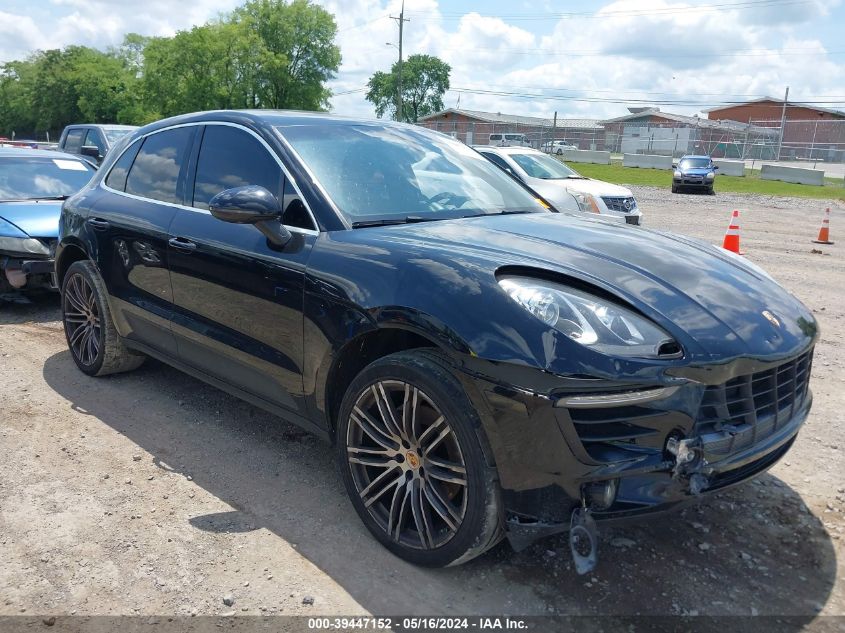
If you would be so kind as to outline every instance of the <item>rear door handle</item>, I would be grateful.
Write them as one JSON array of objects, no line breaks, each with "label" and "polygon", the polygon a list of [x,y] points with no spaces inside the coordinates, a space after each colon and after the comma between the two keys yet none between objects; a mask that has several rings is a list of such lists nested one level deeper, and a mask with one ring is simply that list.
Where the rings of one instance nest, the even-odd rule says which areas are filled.
[{"label": "rear door handle", "polygon": [[176,238],[171,238],[168,242],[170,246],[179,251],[185,253],[192,253],[196,248],[196,244],[188,240],[178,237],[174,237]]},{"label": "rear door handle", "polygon": [[88,218],[87,222],[90,226],[96,230],[100,231],[104,231],[109,229],[110,225],[108,221],[98,218]]}]

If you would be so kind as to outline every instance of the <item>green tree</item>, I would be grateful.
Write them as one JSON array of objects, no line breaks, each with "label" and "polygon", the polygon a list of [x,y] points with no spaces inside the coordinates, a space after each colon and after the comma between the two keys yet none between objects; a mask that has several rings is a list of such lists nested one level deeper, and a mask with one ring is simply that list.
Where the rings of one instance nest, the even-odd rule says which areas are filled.
[{"label": "green tree", "polygon": [[258,56],[254,58],[250,73],[257,103],[261,107],[311,110],[326,109],[331,94],[324,83],[333,78],[339,67],[341,59],[340,49],[334,44],[337,29],[333,14],[307,0],[294,0],[289,3],[284,0],[251,0],[233,12],[232,20],[255,35],[260,43]]},{"label": "green tree", "polygon": [[377,72],[369,79],[366,99],[374,105],[378,118],[388,114],[395,120],[401,120],[407,122],[417,122],[419,118],[444,109],[443,96],[449,88],[450,66],[435,56],[418,54],[410,56],[402,65],[402,116],[397,116],[397,94],[399,82],[399,62],[394,63],[390,72]]}]

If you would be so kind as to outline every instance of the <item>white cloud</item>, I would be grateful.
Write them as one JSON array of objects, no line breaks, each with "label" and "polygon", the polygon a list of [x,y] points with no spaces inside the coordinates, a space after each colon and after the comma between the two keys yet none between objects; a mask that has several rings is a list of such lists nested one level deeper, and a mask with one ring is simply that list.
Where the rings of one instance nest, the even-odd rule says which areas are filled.
[{"label": "white cloud", "polygon": [[[773,3],[755,9],[701,10],[699,0],[622,0],[604,5],[597,16],[560,18],[555,25],[541,20],[502,20],[484,14],[562,13],[560,4],[549,0],[512,3],[478,2],[479,9],[454,21],[454,12],[444,0],[406,0],[405,55],[424,53],[438,55],[452,66],[452,87],[590,98],[592,102],[463,93],[460,103],[463,108],[526,114],[600,118],[625,114],[625,102],[655,98],[714,103],[730,98],[725,95],[781,95],[788,84],[795,99],[824,94],[842,94],[845,71],[815,33],[842,19],[836,11],[842,0]],[[51,0],[30,10],[26,0],[9,0],[13,8],[0,13],[0,61],[21,58],[34,49],[56,48],[74,43],[105,47],[119,43],[126,31],[161,36],[204,22],[239,5],[242,0],[195,0],[174,11],[172,0],[146,0],[142,10],[131,0]],[[332,98],[334,112],[373,116],[362,90],[373,71],[389,69],[398,56],[395,48],[386,44],[397,42],[397,24],[387,16],[399,14],[401,0],[323,0],[319,2],[336,16],[344,64],[331,86],[335,93],[358,91]],[[663,105],[664,110],[691,113],[705,105]],[[457,91],[446,94],[446,107],[456,105]]]}]

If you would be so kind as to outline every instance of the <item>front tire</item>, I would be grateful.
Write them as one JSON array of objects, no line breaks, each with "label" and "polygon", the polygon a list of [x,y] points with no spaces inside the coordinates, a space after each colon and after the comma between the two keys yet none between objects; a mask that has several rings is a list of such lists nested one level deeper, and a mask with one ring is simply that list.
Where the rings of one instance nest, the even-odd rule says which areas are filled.
[{"label": "front tire", "polygon": [[497,543],[503,537],[503,514],[496,469],[487,462],[482,445],[484,439],[478,416],[461,385],[441,355],[431,350],[414,350],[390,355],[370,363],[351,383],[341,405],[337,427],[337,455],[345,484],[355,509],[368,529],[385,547],[398,556],[417,565],[439,567],[463,563],[481,554]]},{"label": "front tire", "polygon": [[62,283],[61,296],[62,318],[67,341],[73,360],[81,371],[90,376],[100,376],[133,370],[141,365],[146,357],[127,348],[115,327],[107,300],[107,291],[100,275],[93,263],[86,260],[75,262],[69,267]]},{"label": "front tire", "polygon": [[678,193],[678,187],[673,183],[671,187],[671,193]]}]

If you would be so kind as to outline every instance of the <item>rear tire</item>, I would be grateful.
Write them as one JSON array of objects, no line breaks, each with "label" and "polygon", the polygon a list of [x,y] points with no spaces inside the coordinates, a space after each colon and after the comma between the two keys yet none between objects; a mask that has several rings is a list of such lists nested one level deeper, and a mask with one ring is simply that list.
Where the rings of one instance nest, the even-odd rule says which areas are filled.
[{"label": "rear tire", "polygon": [[350,384],[340,408],[336,437],[337,456],[347,491],[360,518],[376,539],[397,556],[417,565],[439,567],[463,563],[487,551],[503,537],[503,512],[496,468],[488,463],[481,443],[485,441],[477,413],[444,357],[435,351],[420,349],[388,355],[369,364]]},{"label": "rear tire", "polygon": [[62,318],[67,341],[73,360],[82,372],[91,376],[101,376],[133,370],[143,363],[147,356],[127,348],[115,327],[107,300],[107,291],[99,273],[91,260],[76,261],[68,268],[62,284],[61,295]]}]

